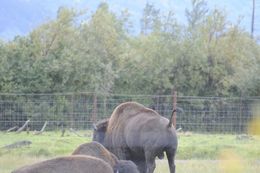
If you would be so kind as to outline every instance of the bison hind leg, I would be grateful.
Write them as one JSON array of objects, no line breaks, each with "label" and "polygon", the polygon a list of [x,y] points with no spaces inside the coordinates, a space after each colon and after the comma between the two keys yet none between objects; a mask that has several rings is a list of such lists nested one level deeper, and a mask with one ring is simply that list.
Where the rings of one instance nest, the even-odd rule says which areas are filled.
[{"label": "bison hind leg", "polygon": [[145,152],[146,168],[146,173],[153,173],[155,169],[156,166],[155,161],[156,155],[153,151],[152,153],[153,150],[146,150]]},{"label": "bison hind leg", "polygon": [[170,148],[171,149],[167,149],[166,152],[167,157],[170,171],[170,173],[175,173],[175,159],[174,161],[175,157],[176,149]]}]

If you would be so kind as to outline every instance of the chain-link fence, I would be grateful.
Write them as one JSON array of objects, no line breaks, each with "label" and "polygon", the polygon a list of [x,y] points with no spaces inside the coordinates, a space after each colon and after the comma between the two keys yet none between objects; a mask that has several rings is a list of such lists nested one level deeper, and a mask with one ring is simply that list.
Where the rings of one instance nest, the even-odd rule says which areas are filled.
[{"label": "chain-link fence", "polygon": [[[101,119],[109,117],[116,106],[121,103],[128,101],[135,101],[155,110],[163,116],[169,118],[173,108],[174,95],[110,95],[90,93],[64,93],[60,94],[0,94],[0,130],[6,130],[16,126],[21,127],[27,120],[31,120],[28,126],[31,130],[40,130],[46,121],[49,122],[45,130],[58,130],[63,128],[84,129],[91,129],[93,123]],[[177,129],[180,128],[185,131],[207,132],[216,133],[245,133],[246,131],[247,125],[253,115],[252,110],[253,105],[260,106],[259,103],[260,98],[231,98],[209,97],[177,97]]]}]

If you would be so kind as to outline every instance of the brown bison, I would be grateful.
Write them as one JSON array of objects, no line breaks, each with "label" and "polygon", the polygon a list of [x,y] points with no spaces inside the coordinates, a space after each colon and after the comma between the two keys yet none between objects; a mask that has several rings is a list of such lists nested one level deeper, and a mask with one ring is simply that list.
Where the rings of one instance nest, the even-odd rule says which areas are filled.
[{"label": "brown bison", "polygon": [[98,123],[94,127],[93,140],[102,143],[110,151],[116,155],[119,159],[126,160],[132,160],[138,167],[141,173],[153,173],[155,166],[155,157],[163,158],[165,151],[167,156],[169,167],[171,173],[175,173],[175,165],[174,161],[177,148],[177,138],[176,134],[175,129],[172,125],[171,117],[170,121],[151,109],[147,108],[142,105],[138,103],[132,102],[126,102],[116,107],[111,116],[109,120],[104,120]]},{"label": "brown bison", "polygon": [[20,168],[12,172],[13,173],[113,173],[113,169],[112,168],[109,164],[102,160],[91,156],[83,156],[77,155],[79,156],[74,156],[60,157],[44,161],[30,165]]},{"label": "brown bison", "polygon": [[105,161],[110,164],[111,167],[114,168],[114,172],[125,173],[139,173],[137,166],[131,161],[119,160],[118,159],[115,155],[110,152],[101,144],[97,142],[93,141],[93,142],[82,144],[78,147],[76,148],[72,154],[73,155],[87,155],[99,158]]}]

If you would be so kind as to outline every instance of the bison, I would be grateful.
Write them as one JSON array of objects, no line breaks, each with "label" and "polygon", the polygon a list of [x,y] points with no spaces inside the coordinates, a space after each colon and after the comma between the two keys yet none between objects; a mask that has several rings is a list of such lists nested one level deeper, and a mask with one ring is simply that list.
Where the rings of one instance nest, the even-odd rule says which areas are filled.
[{"label": "bison", "polygon": [[132,160],[138,167],[141,173],[153,173],[155,168],[155,158],[158,157],[162,159],[165,151],[168,160],[169,168],[171,173],[175,173],[175,163],[174,161],[178,143],[175,129],[172,125],[172,118],[168,119],[163,117],[153,110],[146,107],[138,103],[134,102],[127,102],[121,104],[116,107],[109,119],[103,120],[95,125],[94,126],[93,141],[97,141],[101,143],[110,151],[116,155],[119,159],[126,160]]},{"label": "bison", "polygon": [[113,169],[112,168],[109,164],[102,160],[101,159],[90,156],[83,156],[77,155],[79,156],[72,156],[60,157],[44,161],[37,163],[31,165],[25,166],[14,171],[11,173],[113,173]]},{"label": "bison", "polygon": [[118,160],[118,159],[115,155],[110,152],[101,144],[97,142],[93,141],[94,142],[86,143],[82,144],[73,151],[72,155],[87,155],[99,158],[105,161],[110,164],[111,167],[114,168],[114,172],[125,173],[139,173],[137,166],[131,161],[122,160]]}]

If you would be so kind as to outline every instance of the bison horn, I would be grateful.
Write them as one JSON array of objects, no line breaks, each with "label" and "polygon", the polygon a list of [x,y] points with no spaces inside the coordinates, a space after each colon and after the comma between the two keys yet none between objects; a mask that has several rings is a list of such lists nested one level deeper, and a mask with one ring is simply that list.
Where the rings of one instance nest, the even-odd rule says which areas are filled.
[{"label": "bison horn", "polygon": [[97,130],[97,127],[94,123],[93,126],[94,130]]},{"label": "bison horn", "polygon": [[174,113],[175,111],[176,113],[176,109],[175,108],[172,112],[169,122],[168,127],[171,127],[172,125],[172,120]]}]

